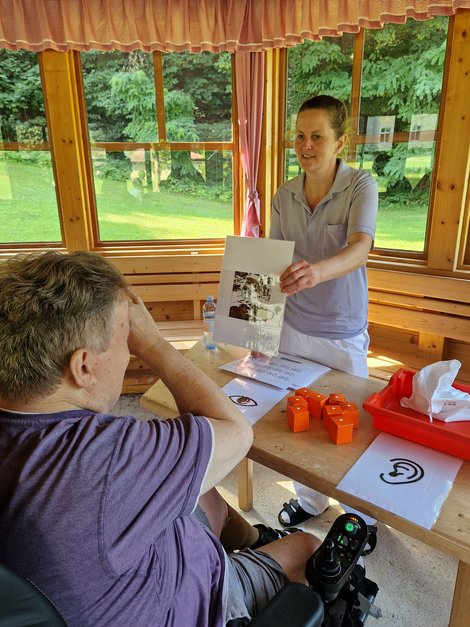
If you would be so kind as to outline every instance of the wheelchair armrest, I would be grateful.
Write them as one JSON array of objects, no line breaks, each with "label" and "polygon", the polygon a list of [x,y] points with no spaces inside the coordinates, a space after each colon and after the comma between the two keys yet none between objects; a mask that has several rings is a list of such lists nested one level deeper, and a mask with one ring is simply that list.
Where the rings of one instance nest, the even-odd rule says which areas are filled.
[{"label": "wheelchair armrest", "polygon": [[322,623],[324,615],[324,607],[323,602],[317,592],[302,583],[290,582],[279,591],[271,600],[261,613],[257,615],[250,624],[250,627],[279,627],[289,625],[289,627],[320,627]]}]

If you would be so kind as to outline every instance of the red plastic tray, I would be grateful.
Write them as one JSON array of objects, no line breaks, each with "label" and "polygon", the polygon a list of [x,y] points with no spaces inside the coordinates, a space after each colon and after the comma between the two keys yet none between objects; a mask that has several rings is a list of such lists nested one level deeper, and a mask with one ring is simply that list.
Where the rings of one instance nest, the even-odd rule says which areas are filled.
[{"label": "red plastic tray", "polygon": [[[412,380],[416,372],[400,368],[390,379],[386,387],[380,392],[373,394],[363,402],[363,408],[372,414],[375,427],[384,431],[470,461],[470,421],[464,421],[448,423],[435,419],[430,423],[428,416],[400,405],[400,399],[404,397],[410,397],[412,393]],[[454,383],[455,388],[468,393],[470,392],[470,385]]]}]

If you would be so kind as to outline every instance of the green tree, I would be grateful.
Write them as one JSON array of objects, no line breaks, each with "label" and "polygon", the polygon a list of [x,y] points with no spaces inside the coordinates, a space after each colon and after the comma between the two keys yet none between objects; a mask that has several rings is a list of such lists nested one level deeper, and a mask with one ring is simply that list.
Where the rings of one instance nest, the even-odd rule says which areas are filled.
[{"label": "green tree", "polygon": [[[359,132],[365,133],[367,119],[372,116],[395,116],[395,132],[409,131],[412,116],[417,114],[436,113],[439,109],[448,20],[444,17],[438,17],[421,23],[411,19],[402,25],[387,25],[380,29],[366,30],[361,93]],[[307,41],[289,50],[288,128],[292,128],[292,124],[301,101],[309,95],[324,93],[341,98],[348,105],[350,101],[353,41],[351,34],[336,38],[327,38],[317,42]],[[411,150],[405,144],[397,144],[391,148],[388,161],[381,174],[387,184],[394,185],[403,178],[407,157],[421,155],[425,150],[418,148]]]},{"label": "green tree", "polygon": [[47,132],[43,97],[37,54],[26,51],[11,51],[0,48],[0,131],[3,141],[27,141],[36,142],[47,141]]}]

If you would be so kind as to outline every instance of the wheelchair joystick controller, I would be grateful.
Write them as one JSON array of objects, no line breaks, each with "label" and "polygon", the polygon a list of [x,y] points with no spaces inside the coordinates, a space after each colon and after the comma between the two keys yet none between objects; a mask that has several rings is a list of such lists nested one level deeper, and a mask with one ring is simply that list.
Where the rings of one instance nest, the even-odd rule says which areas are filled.
[{"label": "wheelchair joystick controller", "polygon": [[306,568],[306,577],[311,587],[315,589],[325,601],[331,601],[335,599],[349,578],[367,542],[369,533],[365,522],[361,517],[354,514],[343,514],[337,518],[322,544],[308,560]]},{"label": "wheelchair joystick controller", "polygon": [[341,566],[340,561],[335,552],[335,544],[333,540],[327,537],[324,543],[324,549],[322,553],[319,557],[315,565],[322,578],[329,579],[338,575],[341,571]]}]

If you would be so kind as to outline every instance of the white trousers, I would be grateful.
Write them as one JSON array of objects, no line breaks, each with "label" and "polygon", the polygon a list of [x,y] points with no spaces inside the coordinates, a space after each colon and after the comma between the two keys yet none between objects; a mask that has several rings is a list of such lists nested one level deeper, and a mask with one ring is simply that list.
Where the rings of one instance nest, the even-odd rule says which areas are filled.
[{"label": "white trousers", "polygon": [[[301,333],[284,323],[280,343],[280,352],[308,359],[334,369],[365,378],[368,378],[367,353],[369,345],[369,336],[367,330],[352,338],[335,340],[326,338],[309,336]],[[294,486],[299,504],[304,510],[313,515],[321,514],[328,506],[329,498],[321,493],[295,481]],[[374,524],[375,520],[351,508],[340,504],[346,511],[360,515],[368,525]]]}]

